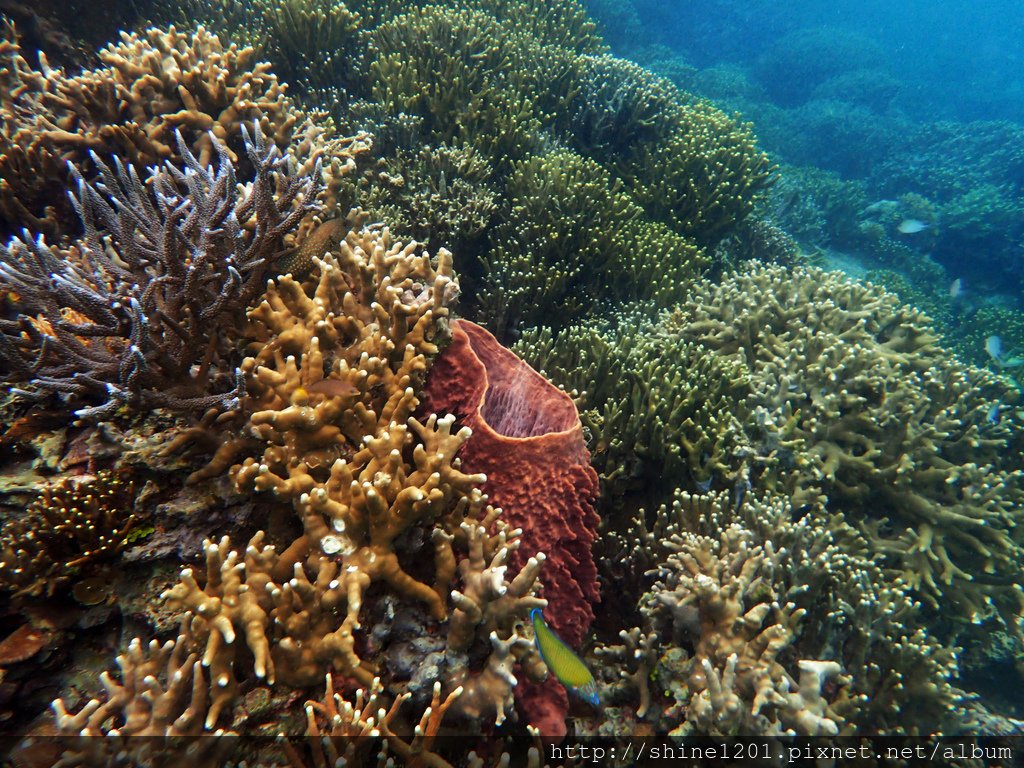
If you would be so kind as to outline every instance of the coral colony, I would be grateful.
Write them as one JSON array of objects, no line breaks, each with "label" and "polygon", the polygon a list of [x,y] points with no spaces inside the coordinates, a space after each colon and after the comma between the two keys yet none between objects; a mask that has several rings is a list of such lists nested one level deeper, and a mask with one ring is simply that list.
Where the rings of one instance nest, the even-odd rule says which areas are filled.
[{"label": "coral colony", "polygon": [[186,0],[115,20],[98,53],[56,17],[38,16],[29,49],[21,16],[5,19],[0,48],[0,371],[8,388],[0,401],[0,716],[18,765],[102,766],[251,765],[543,766],[539,744],[603,737],[1007,733],[1017,721],[958,680],[967,651],[998,636],[1005,659],[1022,658],[1024,441],[1015,388],[1006,376],[962,362],[945,349],[928,318],[880,287],[809,267],[788,233],[753,214],[778,176],[751,128],[640,66],[612,55],[577,0],[468,0],[424,6],[400,0]]}]

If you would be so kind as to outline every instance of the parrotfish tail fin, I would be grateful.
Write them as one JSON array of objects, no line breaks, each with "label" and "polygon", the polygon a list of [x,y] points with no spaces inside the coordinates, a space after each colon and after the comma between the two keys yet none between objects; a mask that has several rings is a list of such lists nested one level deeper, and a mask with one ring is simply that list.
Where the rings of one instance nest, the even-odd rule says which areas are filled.
[{"label": "parrotfish tail fin", "polygon": [[597,690],[596,681],[593,678],[582,686],[573,690],[580,698],[595,707],[600,706],[600,698]]}]

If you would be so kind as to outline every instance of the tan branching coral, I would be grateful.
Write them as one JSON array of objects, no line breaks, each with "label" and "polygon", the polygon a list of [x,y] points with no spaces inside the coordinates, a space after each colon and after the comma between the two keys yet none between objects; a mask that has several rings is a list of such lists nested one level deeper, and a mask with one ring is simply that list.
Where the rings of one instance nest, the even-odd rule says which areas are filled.
[{"label": "tan branching coral", "polygon": [[665,324],[667,333],[690,339],[724,360],[740,363],[752,387],[744,405],[751,443],[773,466],[760,482],[792,493],[795,505],[824,503],[859,527],[888,565],[927,601],[975,621],[997,613],[1014,627],[1024,602],[1018,580],[1022,553],[1018,505],[1024,498],[1024,477],[1018,451],[1010,449],[1011,429],[987,418],[992,408],[1018,400],[1008,382],[986,371],[962,365],[939,348],[927,318],[880,289],[821,271],[757,266],[715,285],[702,284]]},{"label": "tan branching coral", "polygon": [[[462,591],[452,591],[453,610],[449,621],[448,646],[449,650],[466,650],[477,636],[487,636],[496,631],[505,637],[516,631],[515,623],[526,621],[532,609],[546,607],[547,601],[534,596],[535,585],[545,557],[543,553],[531,558],[510,583],[506,581],[507,560],[511,551],[518,547],[518,538],[507,543],[505,532],[499,534],[496,542],[489,541],[486,527],[476,522],[463,522],[461,527],[469,542],[469,554],[457,564],[461,575]],[[493,549],[493,554],[488,560],[487,549]]]},{"label": "tan branching coral", "polygon": [[[678,702],[686,708],[686,723],[697,732],[714,735],[761,734],[795,732],[805,736],[838,731],[844,717],[826,706],[816,706],[828,724],[803,717],[803,708],[788,696],[796,686],[780,662],[780,654],[795,642],[805,610],[789,602],[780,604],[776,596],[762,590],[762,584],[772,582],[774,569],[781,568],[785,553],[776,551],[771,544],[757,545],[749,532],[733,525],[723,531],[719,540],[683,533],[668,545],[674,550],[662,568],[664,575],[645,598],[648,611],[667,611],[679,643],[686,637],[695,645],[685,689],[690,699]],[[814,731],[795,730],[814,723]]]},{"label": "tan branching coral", "polygon": [[[76,714],[69,713],[62,698],[53,703],[57,729],[64,738],[57,743],[64,749],[57,765],[68,768],[75,766],[99,767],[113,764],[165,768],[180,764],[182,754],[178,737],[196,737],[204,731],[204,720],[210,701],[207,682],[199,656],[190,652],[187,628],[183,627],[178,639],[161,644],[155,640],[145,645],[138,637],[132,640],[124,654],[117,656],[120,681],[104,671],[100,678],[106,697],[88,701]],[[191,763],[202,768],[210,768],[221,764],[225,750],[231,746],[223,731],[216,731],[214,738],[192,739],[188,755]]]},{"label": "tan branching coral", "polygon": [[101,471],[95,475],[68,479],[44,489],[39,499],[30,505],[24,517],[10,521],[0,533],[0,588],[11,590],[18,596],[53,594],[92,565],[115,557],[127,544],[127,536],[135,520],[133,509],[134,490],[132,482],[110,471]]},{"label": "tan branching coral", "polygon": [[[748,493],[737,502],[729,492],[695,495],[677,491],[673,504],[662,506],[652,518],[641,515],[614,557],[632,564],[625,573],[644,571],[658,580],[641,602],[642,627],[623,634],[624,645],[607,646],[600,651],[625,665],[617,689],[633,687],[642,701],[651,697],[662,706],[648,706],[637,715],[686,732],[751,734],[792,730],[806,736],[869,726],[881,733],[912,734],[958,728],[956,696],[948,681],[956,674],[956,656],[924,632],[919,605],[908,597],[906,585],[887,576],[869,553],[869,542],[838,515],[825,521],[812,514],[797,516],[785,498]],[[838,695],[818,696],[841,682]],[[792,659],[807,661],[793,668]]]},{"label": "tan branching coral", "polygon": [[8,87],[0,103],[3,119],[0,129],[0,169],[4,170],[0,187],[0,231],[17,232],[25,225],[55,240],[58,235],[75,230],[74,217],[59,189],[69,180],[64,165],[71,160],[92,180],[91,152],[104,159],[112,155],[141,172],[148,167],[170,161],[179,166],[184,165],[177,134],[205,166],[215,161],[219,142],[243,174],[250,172],[241,127],[258,123],[263,134],[297,161],[299,173],[312,171],[312,163],[321,158],[326,166],[327,189],[323,201],[337,192],[341,177],[352,171],[349,161],[367,149],[366,138],[334,139],[322,115],[308,115],[295,107],[267,63],[257,61],[255,49],[227,45],[201,26],[196,31],[151,28],[139,33],[123,33],[120,41],[100,51],[101,66],[74,74],[48,67],[43,56],[40,70],[30,67],[12,34],[0,42],[6,54],[0,68],[0,78]]},{"label": "tan branching coral", "polygon": [[[306,701],[306,735],[314,766],[367,765],[375,757],[381,762],[393,763],[397,757],[403,765],[433,768],[451,768],[450,764],[432,749],[446,713],[463,693],[459,686],[443,697],[441,682],[435,683],[431,702],[408,734],[399,713],[402,706],[411,696],[408,692],[399,696],[388,706],[380,678],[374,678],[368,688],[359,688],[352,703],[335,691],[332,674],[327,674],[325,695],[322,701]],[[306,765],[295,746],[286,742],[285,748],[291,764],[297,768]]]}]

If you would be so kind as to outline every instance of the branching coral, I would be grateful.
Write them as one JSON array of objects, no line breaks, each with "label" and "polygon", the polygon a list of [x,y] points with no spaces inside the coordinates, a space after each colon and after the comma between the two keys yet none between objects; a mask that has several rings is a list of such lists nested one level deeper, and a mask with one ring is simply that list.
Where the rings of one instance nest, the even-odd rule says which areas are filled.
[{"label": "branching coral", "polygon": [[[935,727],[957,729],[955,692],[949,682],[956,670],[955,656],[923,631],[919,606],[908,597],[905,583],[890,580],[870,553],[869,542],[838,515],[824,520],[812,514],[797,516],[785,498],[747,493],[738,501],[726,492],[699,495],[677,492],[674,502],[638,519],[636,529],[623,536],[615,556],[633,575],[619,581],[624,584],[644,571],[657,580],[640,604],[642,628],[623,635],[626,644],[603,651],[627,664],[623,684],[639,691],[640,701],[675,699],[674,708],[643,706],[638,714],[684,732],[748,734],[791,730],[808,736],[863,727],[891,734],[931,732]],[[827,702],[820,698],[823,680],[842,674],[842,689]],[[821,660],[790,666],[792,658]]]},{"label": "branching coral", "polygon": [[179,411],[200,410],[236,397],[232,342],[223,333],[238,324],[241,313],[259,292],[285,238],[313,206],[319,183],[319,164],[303,176],[293,174],[280,150],[265,141],[257,125],[252,138],[246,133],[246,150],[256,174],[251,182],[237,189],[235,170],[224,145],[211,138],[220,155],[216,168],[201,163],[180,140],[179,149],[187,165],[183,172],[168,162],[163,169],[151,171],[146,184],[118,161],[113,170],[98,158],[93,159],[103,181],[90,184],[76,173],[78,188],[74,199],[85,233],[72,247],[48,246],[43,239],[15,238],[4,250],[0,276],[3,286],[18,293],[18,318],[0,321],[0,358],[12,381],[30,388],[34,396],[56,393],[85,406],[76,411],[80,417],[108,417],[124,404],[136,408],[169,407]]},{"label": "branching coral", "polygon": [[1017,399],[1007,382],[985,371],[963,366],[941,352],[925,318],[881,290],[815,271],[760,267],[735,276],[718,286],[704,285],[666,322],[666,331],[694,340],[721,358],[742,363],[753,384],[753,395],[747,399],[748,431],[760,455],[774,457],[778,470],[765,477],[763,483],[791,491],[797,504],[822,501],[861,528],[876,550],[924,599],[976,621],[997,611],[1013,626],[1021,606],[1021,593],[1013,583],[1019,573],[1021,545],[1015,534],[1016,502],[1022,492],[1018,457],[1004,450],[1011,433],[1007,426],[993,425],[986,417],[993,404]]},{"label": "branching coral", "polygon": [[366,208],[376,216],[389,222],[395,232],[409,235],[431,248],[448,247],[455,249],[469,247],[488,229],[497,209],[496,193],[492,179],[494,171],[489,161],[470,145],[423,146],[418,151],[399,149],[392,158],[386,159],[375,184],[369,187],[362,201]]},{"label": "branching coral", "polygon": [[433,143],[470,144],[494,162],[508,163],[523,156],[533,144],[533,136],[541,124],[534,101],[531,72],[524,59],[523,46],[508,37],[500,23],[486,13],[433,6],[408,13],[383,23],[372,34],[368,89],[373,99],[391,113],[406,112],[424,117],[424,129]]},{"label": "branching coral", "polygon": [[[90,700],[76,713],[69,713],[62,698],[53,703],[57,728],[64,737],[56,742],[63,749],[57,765],[95,767],[112,765],[168,767],[179,764],[182,756],[182,737],[195,737],[203,732],[204,715],[209,705],[208,687],[201,662],[189,648],[185,629],[176,640],[161,644],[155,640],[146,645],[138,638],[131,640],[125,653],[117,657],[120,681],[105,672],[100,676],[106,697]],[[212,738],[190,739],[188,753],[190,762],[202,768],[220,766],[233,741],[219,730]]]},{"label": "branching coral", "polygon": [[673,133],[666,141],[653,145],[643,145],[635,159],[622,164],[621,172],[631,193],[650,215],[671,225],[676,231],[694,238],[702,245],[712,244],[751,212],[758,194],[770,186],[772,169],[766,155],[758,150],[749,125],[738,124],[708,103],[694,102],[682,108]]},{"label": "branching coral", "polygon": [[553,322],[550,307],[559,306],[557,323],[566,323],[613,300],[646,300],[666,304],[682,298],[687,284],[695,278],[705,263],[704,255],[692,242],[642,217],[643,212],[608,171],[595,162],[568,150],[558,150],[517,163],[506,185],[507,197],[491,236],[492,250],[482,259],[486,280],[478,298],[486,318],[502,337],[519,323],[531,325],[543,319]]},{"label": "branching coral", "polygon": [[[398,696],[388,707],[380,679],[375,677],[368,689],[362,688],[356,691],[354,704],[346,700],[335,690],[332,677],[329,673],[326,677],[326,691],[322,701],[307,701],[306,708],[308,742],[315,765],[359,765],[368,763],[374,756],[375,748],[377,760],[393,762],[396,757],[406,765],[423,765],[429,768],[451,768],[450,764],[432,749],[446,713],[464,692],[459,686],[442,698],[440,682],[434,684],[432,700],[412,729],[411,737],[403,738],[400,708],[411,697],[408,693]],[[301,756],[294,746],[286,744],[292,766],[304,766]]]},{"label": "branching coral", "polygon": [[39,499],[28,508],[25,517],[10,521],[0,534],[0,587],[11,590],[17,595],[51,595],[93,564],[111,559],[125,546],[127,533],[135,521],[133,510],[133,484],[108,471],[102,471],[96,475],[69,480],[45,489]]},{"label": "branching coral", "polygon": [[724,487],[741,481],[744,467],[753,462],[753,450],[734,411],[734,403],[750,394],[749,376],[737,364],[707,355],[685,338],[659,333],[658,326],[638,312],[623,312],[610,322],[571,327],[555,334],[546,329],[526,331],[513,349],[565,390],[577,393],[594,465],[602,479],[605,507],[615,507],[629,492],[640,492],[651,498],[670,491],[664,481],[695,488]]},{"label": "branching coral", "polygon": [[682,94],[668,81],[631,62],[608,55],[579,57],[575,63],[577,83],[566,109],[571,144],[581,152],[600,161],[608,157],[628,159],[643,145],[660,143],[667,139],[681,118],[684,100]]},{"label": "branching coral", "polygon": [[38,71],[28,64],[12,35],[0,42],[6,54],[0,72],[7,89],[0,104],[4,117],[0,138],[0,231],[17,233],[25,226],[54,240],[75,233],[75,217],[60,189],[68,179],[67,162],[71,162],[90,183],[98,174],[92,157],[113,155],[140,174],[168,160],[180,169],[187,164],[178,135],[204,166],[213,162],[222,144],[243,177],[255,172],[245,146],[243,127],[259,123],[261,132],[296,161],[298,175],[311,173],[316,163],[323,162],[325,183],[319,198],[331,217],[344,212],[350,203],[343,178],[355,171],[355,160],[370,147],[366,135],[343,138],[333,136],[333,125],[319,112],[305,113],[294,106],[266,63],[257,63],[255,49],[226,46],[202,27],[187,35],[173,29],[150,28],[142,34],[123,35],[121,43],[107,47],[99,55],[104,66],[73,74],[48,67],[44,58]]}]

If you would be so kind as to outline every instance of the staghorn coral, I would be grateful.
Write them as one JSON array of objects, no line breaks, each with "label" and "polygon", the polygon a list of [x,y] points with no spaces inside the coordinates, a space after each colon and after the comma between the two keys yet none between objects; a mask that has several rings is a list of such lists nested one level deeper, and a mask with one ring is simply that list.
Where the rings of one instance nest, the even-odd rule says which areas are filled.
[{"label": "staghorn coral", "polygon": [[[323,259],[314,259],[315,270],[303,285],[289,275],[268,284],[265,300],[250,312],[254,354],[242,363],[248,379],[246,400],[239,407],[248,419],[243,435],[228,441],[196,479],[221,473],[237,456],[256,451],[231,470],[240,488],[269,492],[297,511],[302,534],[280,554],[255,539],[244,555],[230,552],[228,542],[208,546],[207,576],[201,584],[189,571],[167,596],[172,607],[188,610],[215,682],[224,681],[224,703],[233,699],[238,660],[231,639],[244,636],[255,661],[254,674],[282,684],[309,686],[329,668],[369,684],[378,668],[357,653],[357,635],[363,627],[364,599],[373,586],[420,605],[433,622],[451,618],[448,654],[466,689],[466,715],[486,716],[480,701],[503,701],[512,695],[509,680],[495,672],[511,663],[523,663],[539,677],[543,674],[527,644],[514,639],[516,622],[524,622],[531,607],[545,604],[532,595],[543,555],[530,560],[511,584],[504,583],[505,561],[520,547],[519,534],[497,523],[497,515],[477,489],[484,477],[464,472],[455,456],[471,431],[455,429],[454,417],[412,417],[428,361],[446,331],[447,305],[457,293],[448,253],[442,251],[436,266],[413,245],[391,244],[387,230],[354,230]],[[467,655],[492,634],[497,640],[492,661],[478,671],[467,667]],[[433,581],[426,580],[416,544],[433,548]],[[217,696],[209,715],[214,723],[223,708]],[[465,547],[470,555],[459,564],[455,552]],[[504,705],[490,715],[503,719]]]},{"label": "staghorn coral", "polygon": [[10,590],[17,596],[52,595],[93,565],[114,558],[127,544],[127,536],[136,519],[132,509],[134,496],[133,483],[110,471],[100,471],[95,475],[68,479],[43,489],[39,498],[28,507],[24,517],[9,521],[0,534],[0,588]]},{"label": "staghorn coral", "polygon": [[796,732],[805,735],[836,735],[845,717],[828,706],[822,707],[827,723],[814,723],[814,730],[800,730],[805,701],[793,702],[788,695],[794,686],[779,661],[780,654],[796,640],[804,612],[791,602],[779,603],[780,595],[758,595],[759,584],[772,581],[772,572],[783,565],[772,544],[756,545],[749,533],[738,527],[727,527],[718,540],[685,533],[668,545],[675,550],[660,569],[663,575],[644,598],[644,610],[652,613],[667,612],[678,638],[688,629],[695,637],[693,655],[683,689],[689,698],[677,701],[677,706],[685,708],[686,731],[720,736]]},{"label": "staghorn coral", "polygon": [[551,306],[558,306],[558,322],[569,322],[615,300],[648,300],[664,306],[683,297],[687,285],[707,262],[701,249],[662,225],[644,219],[642,209],[621,189],[621,185],[600,165],[569,150],[558,150],[517,163],[506,183],[506,202],[499,212],[499,220],[490,233],[491,249],[482,259],[485,278],[476,298],[489,325],[504,339],[519,323],[531,325],[543,320],[552,322]]},{"label": "staghorn coral", "polygon": [[[777,731],[781,727],[806,735],[824,734],[830,720],[844,734],[862,727],[889,734],[918,734],[959,727],[958,697],[949,680],[956,674],[956,656],[923,630],[920,606],[909,598],[905,584],[886,575],[864,537],[839,516],[797,515],[785,497],[747,493],[738,501],[726,493],[695,495],[678,491],[671,505],[662,505],[653,515],[640,513],[633,531],[612,537],[618,547],[613,560],[627,565],[626,584],[645,573],[656,580],[638,605],[642,627],[623,634],[625,645],[605,647],[601,652],[628,665],[609,695],[614,701],[638,690],[641,701],[654,699],[660,706],[645,706],[638,715],[683,732],[752,734]],[[845,675],[842,692],[827,703],[816,697],[794,696],[819,673]],[[794,659],[822,659],[798,670],[787,666]],[[816,682],[810,693],[821,692]]]},{"label": "staghorn coral", "polygon": [[345,177],[355,170],[355,161],[369,150],[368,136],[334,137],[332,123],[318,110],[307,113],[295,107],[266,63],[257,63],[255,49],[226,46],[202,27],[188,34],[171,29],[150,28],[139,34],[123,34],[120,43],[108,46],[100,54],[102,66],[73,74],[49,67],[44,56],[37,70],[27,63],[12,30],[0,39],[5,61],[0,65],[0,80],[7,87],[0,105],[3,116],[0,140],[0,233],[17,233],[25,226],[54,240],[75,233],[75,213],[60,190],[70,178],[66,165],[70,161],[89,182],[98,176],[92,157],[113,155],[143,175],[150,166],[171,162],[180,169],[186,165],[178,134],[204,166],[213,162],[221,143],[243,175],[254,173],[241,129],[258,121],[261,131],[296,162],[298,176],[310,172],[318,161],[324,165],[325,184],[319,199],[330,217],[347,209],[352,200],[340,200],[350,193]]},{"label": "staghorn coral", "polygon": [[755,267],[716,286],[704,285],[664,323],[667,332],[691,339],[719,357],[742,363],[751,379],[754,394],[747,399],[748,431],[759,453],[773,459],[776,467],[761,482],[791,492],[796,505],[821,502],[859,526],[891,568],[926,600],[975,621],[996,612],[1013,626],[1022,604],[1019,588],[1012,584],[1019,572],[1020,544],[1015,535],[1015,499],[1020,494],[1021,472],[1016,455],[1003,451],[1017,425],[991,425],[986,416],[993,404],[1017,399],[1007,382],[985,371],[960,365],[941,351],[925,318],[879,289],[813,270]]},{"label": "staghorn coral", "polygon": [[395,232],[409,235],[432,249],[447,247],[457,250],[471,246],[488,229],[497,210],[497,197],[492,179],[494,171],[489,161],[470,145],[451,146],[443,144],[439,146],[424,146],[417,150],[398,149],[393,156],[383,159],[377,182],[369,187],[361,203],[378,218],[388,221]]},{"label": "staghorn coral", "polygon": [[202,732],[204,714],[209,704],[208,687],[201,661],[188,649],[187,632],[184,627],[178,639],[161,644],[155,640],[145,645],[138,637],[132,640],[124,653],[117,657],[120,681],[105,672],[100,677],[105,693],[104,700],[91,699],[76,713],[68,712],[64,700],[59,698],[53,704],[57,729],[62,738],[55,741],[62,751],[57,766],[69,768],[76,766],[177,766],[185,753],[191,763],[205,768],[220,765],[234,741],[218,730],[213,738],[195,739]]},{"label": "staghorn coral", "polygon": [[16,320],[0,319],[0,358],[10,381],[29,388],[31,398],[57,393],[79,407],[75,414],[84,418],[108,418],[123,406],[141,409],[164,406],[181,411],[199,411],[237,396],[233,343],[225,332],[237,325],[241,311],[257,296],[285,238],[313,206],[319,183],[319,164],[300,176],[290,171],[288,161],[255,124],[252,136],[245,132],[246,152],[255,171],[252,181],[236,189],[235,169],[224,145],[211,138],[220,153],[217,167],[202,164],[179,137],[179,149],[188,168],[183,172],[171,164],[150,172],[146,186],[135,172],[116,161],[114,170],[94,157],[102,181],[90,184],[75,171],[78,184],[74,202],[85,233],[72,247],[48,246],[43,239],[15,238],[3,250],[2,285],[18,294]]},{"label": "staghorn coral", "polygon": [[750,126],[736,123],[709,103],[695,101],[683,107],[670,137],[660,144],[642,145],[635,159],[622,164],[621,173],[632,196],[653,217],[667,223],[679,233],[692,237],[702,245],[713,244],[752,211],[757,196],[771,185],[773,170],[766,155],[758,150]]},{"label": "staghorn coral", "polygon": [[682,116],[684,96],[668,81],[629,61],[605,54],[600,56],[582,56],[575,59],[574,86],[569,92],[571,101],[564,107],[568,118],[567,130],[573,147],[584,154],[599,161],[610,156],[623,162],[634,156],[641,146],[657,144],[667,140]]},{"label": "staghorn coral", "polygon": [[409,113],[424,118],[423,130],[432,143],[469,144],[493,162],[507,164],[527,153],[534,143],[534,136],[540,127],[540,118],[533,94],[535,79],[526,58],[532,50],[506,34],[504,26],[484,12],[434,6],[412,11],[381,24],[371,35],[367,92],[388,114]]},{"label": "staghorn coral", "polygon": [[545,328],[526,331],[513,349],[552,381],[577,396],[593,464],[602,481],[602,516],[616,516],[625,497],[638,493],[656,499],[672,490],[665,481],[691,488],[727,487],[740,480],[755,454],[733,405],[750,394],[750,378],[738,364],[708,355],[682,336],[664,334],[641,311],[623,311],[608,321],[574,326],[555,333]]},{"label": "staghorn coral", "polygon": [[[413,727],[411,737],[402,738],[399,711],[412,694],[405,693],[397,697],[387,706],[380,678],[375,678],[368,688],[356,690],[354,704],[346,700],[335,690],[332,677],[329,673],[326,677],[326,689],[323,701],[307,701],[306,710],[308,745],[315,765],[363,765],[374,759],[393,762],[397,758],[407,765],[423,765],[432,768],[452,768],[450,764],[432,749],[446,713],[464,692],[459,686],[442,698],[440,682],[435,683],[431,702]],[[285,748],[292,766],[301,766],[305,764],[296,747],[286,742]]]}]

